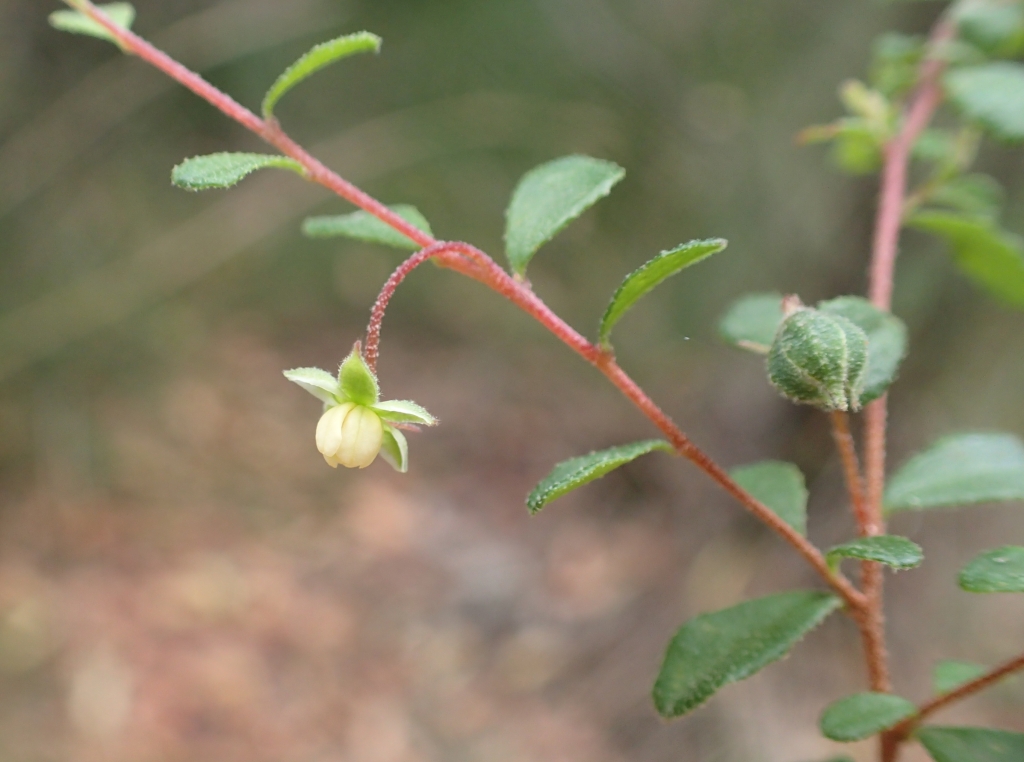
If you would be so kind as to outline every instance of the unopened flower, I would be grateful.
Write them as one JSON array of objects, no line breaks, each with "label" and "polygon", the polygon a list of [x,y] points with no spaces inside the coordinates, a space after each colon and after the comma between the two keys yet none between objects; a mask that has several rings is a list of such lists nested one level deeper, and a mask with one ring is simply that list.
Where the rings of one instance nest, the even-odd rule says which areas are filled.
[{"label": "unopened flower", "polygon": [[366,468],[381,454],[396,470],[404,473],[408,467],[408,449],[405,437],[398,427],[403,424],[432,426],[438,422],[425,409],[413,402],[400,400],[380,401],[377,379],[363,360],[358,345],[341,365],[337,377],[319,368],[302,368],[285,371],[284,376],[324,402],[324,410],[316,429],[316,446],[331,467]]}]

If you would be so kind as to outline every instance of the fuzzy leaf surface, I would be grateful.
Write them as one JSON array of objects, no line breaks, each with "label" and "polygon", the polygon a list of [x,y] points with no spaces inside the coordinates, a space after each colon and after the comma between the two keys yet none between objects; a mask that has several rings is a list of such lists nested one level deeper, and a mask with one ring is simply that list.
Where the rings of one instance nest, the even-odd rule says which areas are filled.
[{"label": "fuzzy leaf surface", "polygon": [[932,678],[934,691],[938,694],[947,693],[983,675],[988,671],[986,667],[973,663],[948,660],[938,663],[934,668]]},{"label": "fuzzy leaf surface", "polygon": [[400,400],[390,400],[376,403],[373,408],[383,420],[395,423],[410,423],[427,426],[433,426],[437,424],[437,420],[423,407],[412,401]]},{"label": "fuzzy leaf surface", "polygon": [[[60,31],[91,36],[120,45],[106,28],[94,21],[86,15],[76,10],[62,10],[53,12],[49,16],[49,22],[51,26]],[[106,15],[118,26],[125,29],[130,29],[137,13],[130,3],[118,2],[107,4],[97,5],[98,9]]]},{"label": "fuzzy leaf surface", "polygon": [[567,460],[557,465],[547,477],[540,482],[527,498],[527,506],[531,513],[536,514],[548,503],[646,454],[656,451],[673,452],[672,446],[664,440],[647,440],[591,453]]},{"label": "fuzzy leaf surface", "polygon": [[383,458],[399,473],[406,473],[408,469],[408,448],[407,439],[401,431],[385,424],[383,431],[382,447],[380,453]]},{"label": "fuzzy leaf surface", "polygon": [[266,168],[276,168],[292,170],[301,175],[305,172],[298,163],[286,156],[250,153],[238,153],[222,152],[187,159],[172,169],[172,184],[191,191],[231,187],[255,171]]},{"label": "fuzzy leaf surface", "polygon": [[270,118],[277,103],[290,89],[317,71],[337,61],[355,54],[366,52],[380,52],[381,38],[368,32],[360,32],[334,39],[317,45],[302,56],[283,72],[267,92],[263,100],[262,109],[265,118]]},{"label": "fuzzy leaf surface", "polygon": [[[362,210],[343,215],[310,217],[303,221],[302,231],[305,236],[312,238],[343,237],[408,250],[417,250],[421,248],[419,244],[394,229],[370,213]],[[433,234],[429,223],[416,207],[409,205],[394,205],[389,208],[407,222],[428,235]]]},{"label": "fuzzy leaf surface", "polygon": [[328,372],[318,368],[298,368],[284,371],[284,376],[326,404],[338,404],[340,392],[340,388],[337,378]]},{"label": "fuzzy leaf surface", "polygon": [[1007,546],[983,553],[970,562],[959,574],[959,584],[965,591],[977,593],[1024,592],[1024,547],[1016,546]]},{"label": "fuzzy leaf surface", "polygon": [[998,61],[956,68],[947,73],[944,79],[945,87],[949,97],[965,116],[981,125],[998,138],[1009,141],[1024,141],[1024,65],[1012,62]]},{"label": "fuzzy leaf surface", "polygon": [[983,217],[970,217],[950,212],[928,210],[915,213],[908,222],[909,226],[935,234],[947,240],[953,251],[956,264],[975,283],[1009,306],[1024,310],[1024,239],[1013,233],[1002,229],[991,220]]},{"label": "fuzzy leaf surface", "polygon": [[980,728],[954,727],[922,727],[915,735],[936,762],[1019,762],[1024,759],[1024,734]]},{"label": "fuzzy leaf surface", "polygon": [[768,354],[783,318],[782,297],[776,293],[746,295],[733,303],[719,324],[720,334],[729,344],[761,354]]},{"label": "fuzzy leaf surface", "polygon": [[673,249],[662,252],[626,277],[614,294],[602,318],[599,329],[599,340],[602,345],[608,346],[612,328],[619,320],[640,298],[648,293],[665,280],[686,268],[724,249],[728,244],[724,239],[692,240]]},{"label": "fuzzy leaf surface", "polygon": [[826,555],[830,563],[838,562],[839,559],[846,558],[878,562],[897,570],[911,569],[921,564],[924,556],[920,546],[906,538],[897,536],[883,535],[884,536],[863,537],[830,549]]},{"label": "fuzzy leaf surface", "polygon": [[735,468],[730,471],[732,478],[744,489],[767,506],[788,524],[806,537],[807,512],[806,508],[808,493],[802,472],[794,464],[778,461],[765,461],[759,463]]},{"label": "fuzzy leaf surface", "polygon": [[907,330],[902,321],[890,313],[878,309],[865,298],[853,296],[845,296],[819,303],[818,309],[824,312],[845,317],[863,330],[868,340],[868,355],[862,391],[860,395],[860,405],[863,406],[883,395],[896,378],[907,348]]},{"label": "fuzzy leaf surface", "polygon": [[796,643],[842,605],[841,599],[830,594],[810,591],[797,591],[778,594],[746,602],[724,610],[699,616],[684,624],[670,644],[653,691],[654,702],[659,713],[666,718],[677,717],[695,709],[723,686],[745,679],[787,654]]},{"label": "fuzzy leaf surface", "polygon": [[917,708],[915,704],[901,697],[890,694],[866,692],[848,696],[833,703],[826,708],[818,724],[824,736],[832,740],[842,742],[851,742],[861,740],[891,728],[903,720],[916,714]]},{"label": "fuzzy leaf surface", "polygon": [[376,377],[366,364],[359,352],[353,350],[340,366],[338,377],[343,398],[359,405],[372,406],[378,404],[380,393]]},{"label": "fuzzy leaf surface", "polygon": [[523,275],[529,262],[539,248],[600,199],[608,195],[612,187],[624,177],[626,170],[611,162],[580,155],[572,155],[546,163],[528,172],[518,184],[506,213],[506,229],[505,234],[506,254],[514,274]]},{"label": "fuzzy leaf surface", "polygon": [[887,513],[984,502],[1024,500],[1024,444],[1015,436],[1002,434],[963,434],[943,438],[930,448],[912,458],[890,480],[884,496]]}]

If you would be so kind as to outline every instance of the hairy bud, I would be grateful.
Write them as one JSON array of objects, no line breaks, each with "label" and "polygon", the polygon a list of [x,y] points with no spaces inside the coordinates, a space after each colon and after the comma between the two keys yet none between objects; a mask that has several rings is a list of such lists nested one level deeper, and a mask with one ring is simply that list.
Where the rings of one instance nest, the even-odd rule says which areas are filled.
[{"label": "hairy bud", "polygon": [[350,468],[365,468],[373,462],[380,451],[383,443],[383,425],[380,416],[368,407],[349,402],[329,408],[320,418],[316,431],[316,439],[317,447],[329,465],[335,468],[340,465]]}]

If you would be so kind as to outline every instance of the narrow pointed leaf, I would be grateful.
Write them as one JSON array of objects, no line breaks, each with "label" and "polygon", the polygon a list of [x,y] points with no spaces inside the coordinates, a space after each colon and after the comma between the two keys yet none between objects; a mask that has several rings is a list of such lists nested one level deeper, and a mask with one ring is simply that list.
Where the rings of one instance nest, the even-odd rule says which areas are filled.
[{"label": "narrow pointed leaf", "polygon": [[1024,592],[1024,547],[1016,546],[1008,546],[983,553],[970,562],[959,574],[959,583],[961,588],[969,592],[982,593],[1013,592],[1017,593]]},{"label": "narrow pointed leaf", "polygon": [[398,400],[391,400],[377,403],[373,408],[383,420],[395,423],[410,423],[428,426],[433,426],[437,424],[437,420],[424,408],[412,401]]},{"label": "narrow pointed leaf", "polygon": [[[107,29],[79,11],[71,10],[63,10],[51,13],[49,17],[49,24],[56,29],[71,33],[87,35],[109,41],[119,45],[118,41],[110,33]],[[134,7],[129,3],[120,2],[101,5],[96,7],[110,18],[116,25],[125,29],[130,29],[136,14]]]},{"label": "narrow pointed leaf", "polygon": [[621,317],[643,296],[669,277],[698,262],[724,249],[728,245],[724,239],[710,239],[706,240],[695,240],[663,252],[626,277],[613,296],[600,324],[599,333],[599,342],[608,347],[611,330]]},{"label": "narrow pointed leaf", "polygon": [[669,646],[653,691],[656,708],[663,717],[670,718],[682,715],[698,707],[723,686],[749,677],[771,663],[785,656],[796,643],[843,604],[838,597],[821,592],[797,591],[774,595],[746,602],[724,610],[699,616],[688,622],[678,631]]},{"label": "narrow pointed leaf", "polygon": [[864,739],[888,729],[917,713],[916,705],[904,698],[890,694],[868,692],[845,697],[826,708],[819,722],[822,733],[829,739],[842,742],[851,742]]},{"label": "narrow pointed leaf", "polygon": [[957,727],[925,727],[917,731],[916,736],[931,756],[935,762],[1019,762],[1024,759],[1024,734],[990,729]]},{"label": "narrow pointed leaf", "polygon": [[592,453],[565,461],[557,465],[549,475],[538,484],[527,499],[527,506],[531,513],[536,514],[548,503],[646,454],[656,451],[673,452],[672,446],[664,440],[647,440]]},{"label": "narrow pointed leaf", "polygon": [[406,473],[408,469],[408,446],[406,438],[402,432],[390,426],[384,425],[381,455],[398,473]]},{"label": "narrow pointed leaf", "polygon": [[732,345],[761,354],[768,354],[778,329],[783,319],[782,296],[774,292],[764,294],[755,294],[743,297],[734,303],[720,322],[719,331],[722,337]]},{"label": "narrow pointed leaf", "polygon": [[828,551],[827,558],[830,564],[838,563],[839,559],[846,558],[878,562],[899,570],[911,569],[921,564],[924,556],[921,547],[904,537],[886,535],[859,538],[850,542],[834,547]]},{"label": "narrow pointed leaf", "polygon": [[[418,250],[421,246],[368,212],[360,211],[344,215],[311,217],[304,221],[302,227],[303,234],[312,238],[342,237],[409,250]],[[395,205],[389,208],[404,220],[425,233],[432,235],[431,227],[423,215],[412,205]]]},{"label": "narrow pointed leaf", "polygon": [[760,463],[735,468],[730,471],[730,475],[739,485],[774,512],[802,535],[806,536],[806,506],[808,495],[803,474],[794,464],[778,461],[765,461]]},{"label": "narrow pointed leaf", "polygon": [[253,172],[266,168],[277,168],[290,170],[303,175],[304,169],[295,161],[285,156],[249,153],[232,153],[225,152],[189,158],[172,169],[172,184],[191,191],[231,187]]},{"label": "narrow pointed leaf", "polygon": [[915,456],[892,477],[885,494],[886,511],[915,510],[983,502],[1024,500],[1024,444],[1014,436],[999,434],[963,434],[944,438],[927,450]]},{"label": "narrow pointed leaf", "polygon": [[947,73],[944,82],[948,96],[964,115],[983,126],[995,136],[1008,141],[1024,140],[1024,65],[1014,62],[998,61],[972,66],[958,67]]},{"label": "narrow pointed leaf", "polygon": [[366,364],[359,352],[354,349],[342,363],[339,370],[339,382],[342,397],[359,405],[373,406],[379,402],[379,388],[376,377]]},{"label": "narrow pointed leaf", "polygon": [[1009,306],[1024,310],[1024,239],[1013,233],[1002,229],[989,218],[981,216],[970,216],[944,211],[926,210],[914,214],[908,222],[909,226],[938,235],[948,242],[953,251],[955,261],[960,270],[978,285]]},{"label": "narrow pointed leaf", "polygon": [[973,663],[948,660],[938,663],[934,669],[932,678],[934,691],[938,694],[947,693],[983,675],[988,671],[986,667]]},{"label": "narrow pointed leaf", "polygon": [[289,380],[298,385],[311,394],[327,404],[337,404],[339,400],[340,389],[338,381],[333,375],[326,371],[318,368],[298,368],[284,371],[284,376]]},{"label": "narrow pointed leaf", "polygon": [[378,52],[382,42],[380,37],[367,32],[360,32],[322,43],[312,48],[282,73],[266,94],[262,106],[264,118],[270,118],[277,103],[290,89],[317,71],[335,62],[352,55],[365,52]]},{"label": "narrow pointed leaf", "polygon": [[860,396],[860,405],[863,406],[883,395],[896,378],[900,364],[906,353],[907,343],[907,330],[902,321],[890,313],[880,310],[863,297],[846,296],[819,303],[819,310],[847,318],[864,331],[868,339],[868,356],[863,389]]},{"label": "narrow pointed leaf", "polygon": [[579,155],[571,155],[544,164],[527,173],[516,188],[506,214],[506,253],[514,274],[523,275],[529,262],[538,249],[591,206],[609,193],[612,187],[624,177],[625,171],[615,163]]}]

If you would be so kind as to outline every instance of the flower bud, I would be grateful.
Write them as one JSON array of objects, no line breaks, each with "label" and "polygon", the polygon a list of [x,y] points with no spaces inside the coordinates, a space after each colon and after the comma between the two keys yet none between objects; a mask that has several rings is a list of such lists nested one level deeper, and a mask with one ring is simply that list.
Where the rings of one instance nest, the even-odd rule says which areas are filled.
[{"label": "flower bud", "polygon": [[785,396],[798,403],[810,404],[827,411],[847,411],[859,409],[866,368],[868,340],[863,330],[845,317],[802,307],[786,317],[779,328],[769,353],[767,363],[770,382]]},{"label": "flower bud", "polygon": [[316,433],[317,447],[329,465],[336,468],[339,464],[348,468],[365,468],[374,461],[382,446],[383,440],[383,424],[377,413],[367,407],[349,402],[329,408],[318,421]]}]

